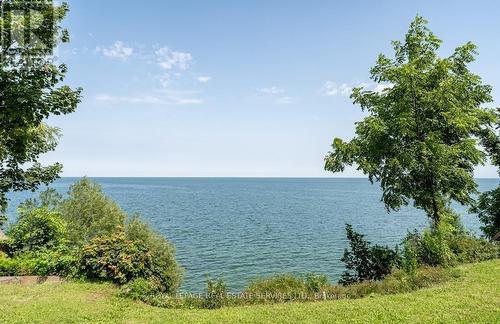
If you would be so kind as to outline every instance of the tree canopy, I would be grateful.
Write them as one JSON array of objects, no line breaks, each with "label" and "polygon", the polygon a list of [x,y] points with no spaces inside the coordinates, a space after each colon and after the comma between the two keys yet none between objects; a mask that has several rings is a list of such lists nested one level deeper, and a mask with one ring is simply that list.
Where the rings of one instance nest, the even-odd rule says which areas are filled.
[{"label": "tree canopy", "polygon": [[69,10],[67,4],[54,5],[48,0],[34,1],[8,0],[1,2],[2,12],[0,19],[1,48],[0,67],[0,212],[5,212],[7,205],[6,193],[10,191],[34,190],[41,184],[47,184],[56,179],[62,168],[61,164],[42,166],[38,159],[42,154],[55,149],[60,130],[45,124],[48,117],[72,113],[80,101],[81,89],[72,90],[69,86],[61,85],[67,71],[66,65],[57,63],[51,52],[58,43],[69,42],[68,32],[59,25]]},{"label": "tree canopy", "polygon": [[493,109],[482,108],[483,104],[492,103],[491,86],[483,84],[480,77],[469,70],[468,65],[475,60],[476,46],[469,42],[459,47],[448,57],[439,57],[437,52],[442,42],[430,31],[424,18],[417,16],[411,24],[404,40],[392,42],[395,54],[393,58],[380,54],[371,72],[371,80],[385,86],[383,91],[367,91],[362,88],[354,88],[351,97],[369,116],[356,123],[356,135],[349,142],[335,137],[332,148],[325,159],[325,169],[334,172],[342,172],[347,165],[354,165],[366,174],[371,182],[378,181],[382,188],[382,199],[388,211],[396,210],[412,201],[416,207],[424,210],[434,223],[438,225],[452,200],[469,206],[473,201],[472,196],[477,186],[473,178],[474,167],[485,163],[487,154],[491,152],[480,147],[480,143],[498,143],[498,133],[494,130],[499,118]]}]

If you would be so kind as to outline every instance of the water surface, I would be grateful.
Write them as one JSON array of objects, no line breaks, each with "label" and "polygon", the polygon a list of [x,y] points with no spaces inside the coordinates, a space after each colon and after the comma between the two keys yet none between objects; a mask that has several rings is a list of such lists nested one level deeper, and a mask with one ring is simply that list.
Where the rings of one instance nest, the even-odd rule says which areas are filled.
[{"label": "water surface", "polygon": [[[365,179],[311,178],[96,178],[106,193],[114,199],[129,213],[138,212],[156,229],[167,236],[176,246],[178,260],[186,270],[182,291],[202,291],[205,286],[206,275],[223,276],[232,291],[241,290],[252,278],[283,272],[302,274],[309,272],[320,272],[328,275],[332,281],[337,281],[343,269],[343,264],[339,261],[346,245],[344,226],[348,222],[374,243],[393,245],[398,243],[407,231],[415,228],[422,229],[427,223],[424,213],[411,207],[405,208],[396,213],[388,214],[380,200],[380,190],[378,185],[372,185]],[[467,215],[463,207],[456,206],[463,213],[462,221],[471,230],[479,233],[479,223],[475,215]],[[9,216],[15,217],[14,205],[35,194],[23,192],[9,195],[10,199]],[[51,186],[64,194],[76,178],[62,178]],[[478,181],[480,191],[488,190],[498,185],[498,179],[482,179]]]}]

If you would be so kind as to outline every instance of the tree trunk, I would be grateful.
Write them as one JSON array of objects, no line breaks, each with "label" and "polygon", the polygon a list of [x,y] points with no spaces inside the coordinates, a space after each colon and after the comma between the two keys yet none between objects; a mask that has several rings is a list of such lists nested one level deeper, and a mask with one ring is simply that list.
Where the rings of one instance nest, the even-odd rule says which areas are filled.
[{"label": "tree trunk", "polygon": [[436,229],[438,225],[440,220],[440,212],[438,204],[436,198],[433,198],[433,204],[432,209],[433,207],[433,212],[431,216],[433,223],[433,224]]}]

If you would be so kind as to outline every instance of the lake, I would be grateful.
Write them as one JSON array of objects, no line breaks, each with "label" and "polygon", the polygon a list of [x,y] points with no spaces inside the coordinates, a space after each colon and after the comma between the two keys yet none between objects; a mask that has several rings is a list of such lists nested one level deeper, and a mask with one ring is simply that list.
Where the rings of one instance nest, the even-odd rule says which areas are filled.
[{"label": "lake", "polygon": [[[301,274],[309,272],[325,273],[333,281],[337,281],[344,267],[340,259],[347,244],[344,228],[346,223],[350,223],[373,243],[395,245],[404,237],[408,230],[421,229],[427,225],[427,219],[423,212],[410,207],[388,214],[380,200],[381,192],[377,184],[372,185],[365,179],[329,178],[95,178],[103,187],[105,192],[120,204],[123,209],[129,213],[137,212],[153,226],[175,244],[179,261],[186,270],[182,291],[204,291],[206,276],[223,276],[231,291],[240,291],[253,278],[286,272]],[[476,216],[466,214],[466,208],[454,206],[463,215],[462,220],[469,230],[479,233],[479,223]],[[15,217],[15,205],[34,194],[29,192],[9,194],[10,202],[8,213],[11,220]],[[50,186],[65,194],[69,186],[78,178],[61,178]],[[492,190],[498,183],[498,179],[478,179],[479,191]]]}]

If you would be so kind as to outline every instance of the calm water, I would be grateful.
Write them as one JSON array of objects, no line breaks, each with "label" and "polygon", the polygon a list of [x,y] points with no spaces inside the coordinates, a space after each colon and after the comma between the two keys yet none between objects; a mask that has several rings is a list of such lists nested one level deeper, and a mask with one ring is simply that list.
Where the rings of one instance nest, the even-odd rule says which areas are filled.
[{"label": "calm water", "polygon": [[[182,291],[202,291],[205,286],[206,275],[217,276],[222,275],[233,291],[241,290],[252,278],[285,272],[302,273],[317,272],[326,274],[335,282],[344,268],[339,260],[347,243],[345,239],[344,224],[349,222],[357,230],[365,234],[370,241],[382,244],[394,245],[410,230],[416,228],[420,229],[426,225],[426,217],[422,212],[412,208],[406,208],[396,213],[387,214],[380,200],[380,188],[376,185],[372,185],[365,179],[305,179],[219,178],[96,178],[107,194],[117,201],[128,213],[139,212],[158,230],[167,236],[176,246],[178,259],[186,271]],[[467,215],[464,208],[457,207],[463,214],[463,221],[469,229],[479,233],[479,224],[475,216]],[[15,205],[34,194],[30,193],[11,194],[10,217],[15,218]],[[51,185],[62,193],[66,192],[70,184],[78,179],[64,178]],[[498,179],[478,180],[480,192],[497,186]]]}]

